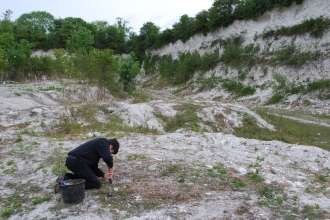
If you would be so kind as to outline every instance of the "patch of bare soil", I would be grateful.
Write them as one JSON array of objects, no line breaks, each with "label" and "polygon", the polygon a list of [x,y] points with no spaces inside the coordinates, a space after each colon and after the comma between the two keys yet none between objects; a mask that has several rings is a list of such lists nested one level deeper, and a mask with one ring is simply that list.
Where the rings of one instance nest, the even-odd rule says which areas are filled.
[{"label": "patch of bare soil", "polygon": [[[330,218],[330,169],[329,152],[313,146],[293,145],[278,141],[263,141],[239,138],[230,133],[230,127],[242,125],[239,112],[245,112],[256,118],[261,127],[274,128],[252,111],[247,104],[215,102],[207,99],[203,100],[186,97],[196,103],[203,103],[201,118],[212,121],[217,113],[225,116],[224,124],[227,128],[226,133],[218,132],[196,132],[180,129],[170,133],[164,132],[163,125],[153,113],[160,112],[164,115],[173,116],[177,113],[176,105],[182,102],[182,98],[172,95],[170,91],[153,93],[155,98],[149,102],[133,104],[125,100],[117,100],[108,95],[106,101],[102,101],[105,110],[95,112],[100,123],[107,121],[108,114],[114,114],[131,127],[145,126],[159,130],[159,134],[149,134],[117,131],[111,135],[117,137],[121,144],[120,152],[115,157],[115,176],[111,185],[105,179],[101,179],[102,189],[85,191],[85,201],[75,205],[64,204],[61,193],[54,194],[54,185],[57,169],[62,168],[67,152],[90,139],[109,135],[106,131],[99,130],[83,133],[79,136],[48,137],[53,133],[46,128],[62,119],[79,109],[79,99],[97,102],[97,89],[85,86],[80,87],[73,83],[61,84],[57,82],[44,81],[24,84],[9,84],[0,86],[0,128],[1,132],[0,151],[0,199],[1,217],[11,219],[325,219]],[[72,106],[61,90],[45,88],[65,88],[71,88],[70,99],[78,99]],[[85,124],[84,118],[77,113],[76,119]],[[106,196],[109,191],[114,195],[111,197]],[[105,168],[101,159],[100,164]]]}]

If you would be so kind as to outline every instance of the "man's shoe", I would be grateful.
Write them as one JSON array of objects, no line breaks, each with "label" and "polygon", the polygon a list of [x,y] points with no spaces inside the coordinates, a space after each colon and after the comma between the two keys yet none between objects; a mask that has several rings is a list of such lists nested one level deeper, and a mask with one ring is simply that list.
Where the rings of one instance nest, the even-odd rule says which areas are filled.
[{"label": "man's shoe", "polygon": [[56,180],[55,187],[55,193],[58,193],[60,190],[59,183],[63,181],[65,177],[65,174],[61,173],[57,178]]}]

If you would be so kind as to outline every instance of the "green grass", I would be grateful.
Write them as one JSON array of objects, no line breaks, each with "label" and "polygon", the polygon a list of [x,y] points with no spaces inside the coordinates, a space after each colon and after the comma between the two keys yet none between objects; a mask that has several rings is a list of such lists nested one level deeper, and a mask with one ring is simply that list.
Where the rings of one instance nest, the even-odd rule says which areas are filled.
[{"label": "green grass", "polygon": [[61,91],[62,89],[61,88],[57,88],[53,86],[51,86],[49,87],[44,88],[40,87],[37,89],[40,91],[52,91],[56,90],[57,91]]},{"label": "green grass", "polygon": [[173,173],[181,171],[183,168],[181,164],[172,164],[174,165],[169,165],[165,167],[166,168],[162,171],[162,175],[164,176],[168,176]]},{"label": "green grass", "polygon": [[235,188],[241,188],[246,186],[247,184],[244,182],[240,180],[234,180],[232,183]]},{"label": "green grass", "polygon": [[[1,217],[6,219],[15,214],[23,212],[28,212],[34,209],[36,205],[43,203],[42,202],[51,200],[52,196],[47,192],[43,192],[43,188],[38,184],[32,184],[29,180],[27,183],[15,182],[7,182],[5,187],[10,189],[15,192],[9,197],[0,200],[2,208],[1,213]],[[31,198],[30,195],[39,195]],[[30,204],[34,204],[28,206],[25,204]]]},{"label": "green grass", "polygon": [[129,160],[141,160],[146,159],[146,156],[141,154],[135,154],[131,155],[128,155],[127,158]]},{"label": "green grass", "polygon": [[49,196],[45,196],[47,197],[36,197],[31,199],[31,202],[36,205],[40,204],[46,201],[48,201],[52,198]]},{"label": "green grass", "polygon": [[258,112],[262,117],[271,124],[275,126],[276,131],[271,131],[267,129],[257,126],[255,119],[247,115],[243,115],[243,126],[235,129],[235,135],[240,137],[247,138],[270,141],[273,140],[277,140],[292,144],[310,145],[319,147],[326,150],[330,151],[330,129],[326,127],[312,124],[307,124],[296,121],[279,116],[267,114],[266,110],[259,109]]},{"label": "green grass", "polygon": [[198,106],[193,104],[185,103],[186,104],[179,105],[175,107],[178,112],[177,113],[174,117],[168,117],[163,115],[159,113],[154,114],[165,123],[164,127],[166,132],[171,132],[181,128],[185,128],[196,132],[200,132],[201,130],[199,123],[203,120],[199,116],[198,118],[197,112],[201,110],[201,106]]}]

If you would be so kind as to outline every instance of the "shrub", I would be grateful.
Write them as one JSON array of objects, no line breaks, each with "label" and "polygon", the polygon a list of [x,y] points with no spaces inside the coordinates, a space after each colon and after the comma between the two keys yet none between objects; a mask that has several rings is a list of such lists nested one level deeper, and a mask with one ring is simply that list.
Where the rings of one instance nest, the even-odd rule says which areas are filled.
[{"label": "shrub", "polygon": [[144,69],[146,73],[147,74],[151,74],[151,75],[156,73],[157,71],[156,64],[158,60],[159,62],[159,55],[156,55],[152,56],[152,57],[148,59],[148,56],[147,59],[145,59],[144,65]]},{"label": "shrub", "polygon": [[330,19],[326,18],[326,19],[322,16],[318,18],[312,18],[304,21],[300,24],[294,25],[290,27],[286,27],[282,26],[276,30],[268,30],[263,32],[262,34],[262,38],[267,38],[272,37],[272,36],[276,38],[280,36],[287,36],[302,35],[308,33],[310,33],[310,37],[311,36],[315,38],[319,38],[323,37],[324,33],[329,29],[330,25]]},{"label": "shrub", "polygon": [[250,95],[252,95],[255,93],[256,89],[253,87],[249,86],[245,86],[243,83],[228,79],[224,79],[222,83],[222,87],[226,90],[232,93],[237,95],[239,97]]},{"label": "shrub", "polygon": [[267,102],[266,105],[270,105],[279,103],[284,97],[284,95],[279,92],[277,92],[274,94],[273,95]]}]

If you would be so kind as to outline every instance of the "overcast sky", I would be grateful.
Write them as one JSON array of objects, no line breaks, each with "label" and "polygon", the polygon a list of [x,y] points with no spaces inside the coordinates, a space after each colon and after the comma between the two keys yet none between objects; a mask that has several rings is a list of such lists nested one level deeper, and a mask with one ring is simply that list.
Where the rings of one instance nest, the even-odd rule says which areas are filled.
[{"label": "overcast sky", "polygon": [[207,10],[211,8],[214,0],[0,0],[1,16],[6,10],[10,9],[13,13],[12,18],[13,21],[24,13],[29,13],[33,11],[45,11],[51,14],[56,18],[76,17],[81,18],[87,22],[102,20],[106,21],[110,24],[116,23],[116,18],[119,17],[128,22],[128,26],[133,28],[134,32],[138,33],[143,24],[149,21],[162,28],[161,30],[165,30],[167,28],[172,28],[172,25],[179,20],[182,15],[187,14],[191,17],[195,17],[196,14],[203,10]]}]

